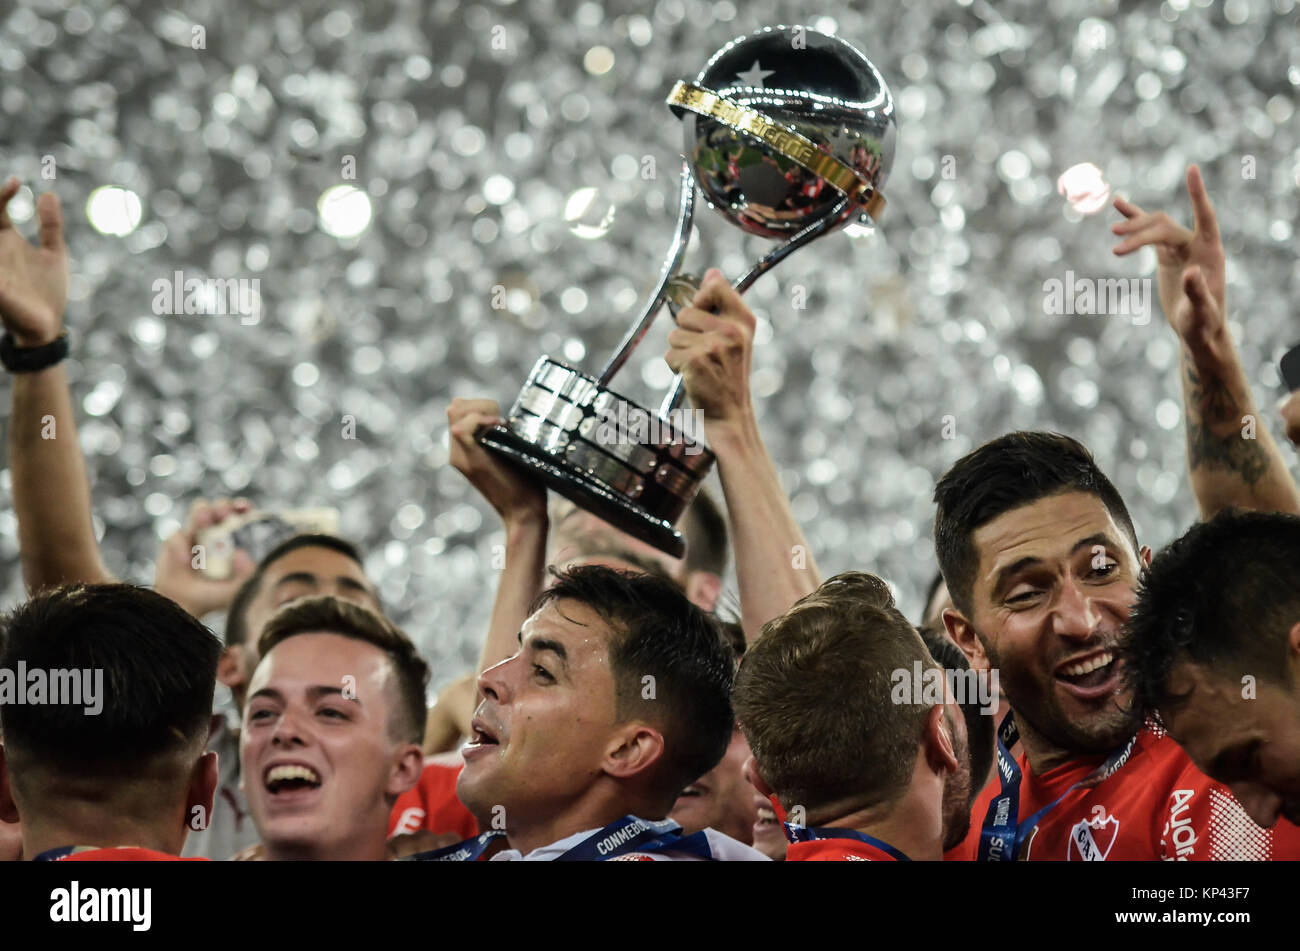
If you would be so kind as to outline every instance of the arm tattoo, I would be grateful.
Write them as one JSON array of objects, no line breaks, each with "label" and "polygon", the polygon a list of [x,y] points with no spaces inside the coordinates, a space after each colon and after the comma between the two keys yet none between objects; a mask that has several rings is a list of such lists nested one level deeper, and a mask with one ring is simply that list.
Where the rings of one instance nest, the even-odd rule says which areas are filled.
[{"label": "arm tattoo", "polygon": [[[1209,469],[1223,469],[1237,473],[1245,484],[1252,487],[1261,480],[1270,468],[1270,459],[1257,440],[1244,438],[1240,429],[1241,408],[1223,381],[1218,379],[1202,380],[1193,368],[1190,359],[1186,362],[1188,411],[1186,425],[1189,466],[1192,471],[1202,467]],[[1215,430],[1225,431],[1225,423],[1231,427],[1224,436],[1215,435]]]}]

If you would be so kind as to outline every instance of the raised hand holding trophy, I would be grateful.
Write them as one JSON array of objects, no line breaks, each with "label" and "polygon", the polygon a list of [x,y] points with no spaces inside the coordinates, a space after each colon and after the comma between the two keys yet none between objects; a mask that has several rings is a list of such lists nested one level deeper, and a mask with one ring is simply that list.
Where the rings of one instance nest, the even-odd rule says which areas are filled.
[{"label": "raised hand holding trophy", "polygon": [[685,545],[674,525],[712,467],[714,454],[671,419],[682,397],[682,378],[676,377],[657,414],[608,388],[667,302],[673,312],[692,297],[699,281],[678,272],[691,232],[697,185],[708,205],[746,232],[783,241],[733,284],[740,293],[793,251],[852,222],[875,223],[884,207],[883,188],[895,150],[896,128],[892,96],[875,67],[851,44],[804,27],[774,26],[734,40],[715,53],[693,82],[677,82],[666,102],[685,121],[686,141],[676,233],[654,290],[637,319],[597,378],[545,356],[538,360],[503,425],[485,428],[479,441],[511,462],[537,474],[548,486],[622,530],[674,556],[681,557]]}]

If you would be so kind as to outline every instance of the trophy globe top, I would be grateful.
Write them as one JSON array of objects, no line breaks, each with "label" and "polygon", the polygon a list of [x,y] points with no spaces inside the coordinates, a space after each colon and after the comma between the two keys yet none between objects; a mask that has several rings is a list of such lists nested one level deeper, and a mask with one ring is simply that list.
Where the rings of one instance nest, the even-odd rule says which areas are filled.
[{"label": "trophy globe top", "polygon": [[[692,83],[679,83],[668,102],[678,116],[685,116],[685,155],[707,204],[749,233],[771,238],[787,238],[830,215],[839,215],[831,231],[855,221],[872,225],[884,204],[882,191],[892,165],[897,137],[893,97],[876,67],[849,42],[800,26],[771,26],[734,40],[717,50]],[[847,192],[856,199],[839,208]]]}]

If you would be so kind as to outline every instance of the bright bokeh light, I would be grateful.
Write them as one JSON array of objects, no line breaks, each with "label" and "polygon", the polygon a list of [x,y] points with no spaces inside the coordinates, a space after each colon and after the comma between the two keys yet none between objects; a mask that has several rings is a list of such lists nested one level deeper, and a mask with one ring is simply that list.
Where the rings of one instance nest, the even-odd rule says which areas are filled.
[{"label": "bright bokeh light", "polygon": [[355,237],[365,231],[372,219],[372,207],[369,197],[362,191],[350,185],[336,185],[323,192],[318,201],[319,225],[325,232],[337,238]]},{"label": "bright bokeh light", "polygon": [[93,227],[101,233],[120,237],[128,235],[137,229],[142,218],[142,203],[138,195],[130,190],[115,186],[101,186],[91,193],[86,202],[86,216]]},{"label": "bright bokeh light", "polygon": [[1077,212],[1087,215],[1095,213],[1105,207],[1110,197],[1110,187],[1104,179],[1101,169],[1092,163],[1083,163],[1070,167],[1058,178],[1057,187],[1059,193],[1065,196],[1067,203]]},{"label": "bright bokeh light", "polygon": [[600,238],[608,232],[614,221],[615,211],[613,206],[600,200],[599,188],[588,186],[574,191],[566,201],[564,212],[565,219],[571,231],[579,237],[586,239]]}]

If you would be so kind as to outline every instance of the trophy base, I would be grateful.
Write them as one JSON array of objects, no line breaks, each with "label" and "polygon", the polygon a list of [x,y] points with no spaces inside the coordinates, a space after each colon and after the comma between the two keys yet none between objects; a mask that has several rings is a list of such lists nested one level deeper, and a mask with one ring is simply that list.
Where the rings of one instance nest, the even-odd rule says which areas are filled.
[{"label": "trophy base", "polygon": [[622,531],[675,557],[682,557],[685,551],[684,537],[668,522],[661,519],[582,473],[558,464],[554,457],[530,443],[516,436],[502,425],[484,430],[478,440],[518,466],[537,476],[551,489]]},{"label": "trophy base", "polygon": [[713,453],[666,420],[605,388],[583,373],[543,356],[538,362],[503,425],[487,428],[479,434],[479,441],[513,464],[541,479],[547,486],[622,531],[674,557],[683,557],[686,542],[674,526],[714,463]]}]

